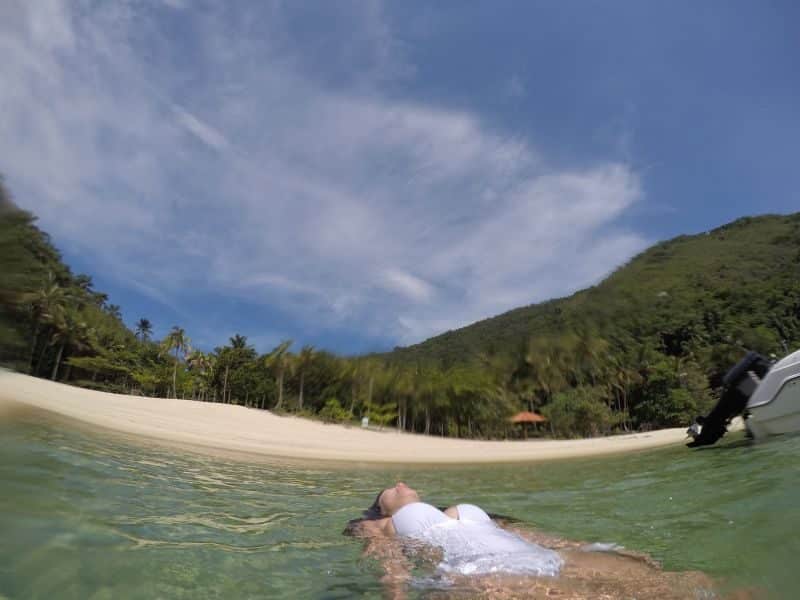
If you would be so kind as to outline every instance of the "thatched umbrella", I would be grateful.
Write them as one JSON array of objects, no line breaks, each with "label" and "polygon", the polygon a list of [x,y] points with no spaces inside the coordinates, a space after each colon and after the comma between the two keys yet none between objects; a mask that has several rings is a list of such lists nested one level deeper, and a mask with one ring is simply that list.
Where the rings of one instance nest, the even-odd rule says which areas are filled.
[{"label": "thatched umbrella", "polygon": [[527,424],[532,423],[536,424],[548,421],[545,417],[539,414],[528,411],[523,411],[511,417],[510,421],[515,424],[520,423],[524,424],[524,436],[527,440]]}]

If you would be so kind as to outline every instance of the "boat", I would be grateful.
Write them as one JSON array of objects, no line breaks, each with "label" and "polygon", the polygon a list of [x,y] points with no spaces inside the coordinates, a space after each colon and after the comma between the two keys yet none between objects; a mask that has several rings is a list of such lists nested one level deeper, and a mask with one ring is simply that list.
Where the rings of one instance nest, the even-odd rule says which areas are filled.
[{"label": "boat", "polygon": [[686,432],[693,439],[687,446],[696,447],[715,444],[727,431],[727,427],[735,416],[742,415],[749,435],[757,440],[773,435],[800,431],[800,349],[774,363],[762,355],[751,351],[730,370],[723,379],[723,392],[718,404],[705,416],[699,416]]}]

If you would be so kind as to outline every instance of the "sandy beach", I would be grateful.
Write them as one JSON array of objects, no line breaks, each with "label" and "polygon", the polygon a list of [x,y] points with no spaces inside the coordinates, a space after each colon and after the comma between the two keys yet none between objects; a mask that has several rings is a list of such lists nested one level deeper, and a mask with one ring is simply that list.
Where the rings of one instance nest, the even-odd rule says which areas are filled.
[{"label": "sandy beach", "polygon": [[52,382],[6,371],[0,371],[0,413],[15,404],[43,409],[90,425],[139,437],[193,446],[198,449],[254,456],[355,462],[421,464],[466,464],[504,462],[527,462],[628,452],[682,443],[686,440],[685,428],[678,428],[600,438],[576,440],[478,441],[399,433],[394,430],[373,431],[354,426],[330,425],[291,416],[278,416],[266,411],[238,406],[187,400],[140,397],[98,392]]}]

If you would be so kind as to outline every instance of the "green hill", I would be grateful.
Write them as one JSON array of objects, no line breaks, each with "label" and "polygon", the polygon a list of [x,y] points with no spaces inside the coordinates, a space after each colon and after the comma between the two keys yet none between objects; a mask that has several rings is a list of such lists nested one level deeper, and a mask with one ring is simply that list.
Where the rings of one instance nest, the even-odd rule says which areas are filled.
[{"label": "green hill", "polygon": [[[646,340],[665,355],[681,356],[690,351],[690,346],[721,344],[754,348],[763,352],[781,352],[783,348],[800,346],[800,212],[786,216],[772,215],[743,218],[703,234],[678,237],[651,247],[614,272],[601,283],[568,297],[516,309],[434,337],[416,345],[397,349],[385,356],[396,363],[437,361],[447,365],[469,362],[481,353],[502,354],[516,351],[531,339],[557,337],[585,328],[625,342],[641,343]],[[723,364],[712,365],[722,370]]]}]

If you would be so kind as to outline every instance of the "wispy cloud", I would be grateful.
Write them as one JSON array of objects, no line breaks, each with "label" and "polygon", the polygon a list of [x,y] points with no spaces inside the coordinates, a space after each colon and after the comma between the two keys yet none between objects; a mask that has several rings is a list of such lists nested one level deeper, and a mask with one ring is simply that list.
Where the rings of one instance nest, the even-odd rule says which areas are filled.
[{"label": "wispy cloud", "polygon": [[389,269],[383,272],[383,282],[384,286],[388,291],[398,293],[412,301],[423,302],[430,300],[434,293],[432,286],[425,281],[409,273],[393,269]]},{"label": "wispy cloud", "polygon": [[642,196],[639,178],[626,164],[602,162],[583,168],[555,168],[534,141],[495,129],[476,113],[382,93],[387,78],[400,82],[414,74],[376,2],[354,6],[337,2],[337,16],[352,25],[339,46],[328,29],[321,49],[298,40],[295,9],[280,2],[221,8],[185,4],[179,36],[156,1],[149,3],[98,4],[82,10],[71,4],[13,2],[0,8],[0,106],[0,166],[20,201],[41,215],[45,227],[124,281],[141,281],[175,304],[186,288],[197,294],[212,289],[291,314],[302,329],[349,329],[355,333],[406,342],[591,283],[644,246],[645,239],[614,224]]},{"label": "wispy cloud", "polygon": [[228,148],[229,144],[224,135],[211,126],[178,106],[173,105],[173,109],[179,123],[202,142],[218,150],[222,151]]}]

